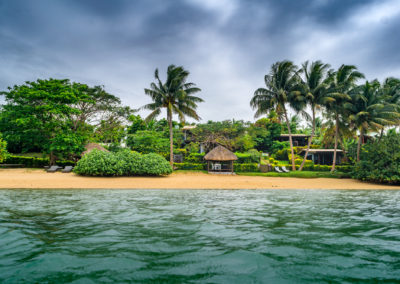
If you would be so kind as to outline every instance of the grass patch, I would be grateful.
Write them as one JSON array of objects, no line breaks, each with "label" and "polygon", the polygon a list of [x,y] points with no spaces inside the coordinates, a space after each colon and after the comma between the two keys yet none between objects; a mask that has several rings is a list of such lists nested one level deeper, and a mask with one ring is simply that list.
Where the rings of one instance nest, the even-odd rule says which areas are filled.
[{"label": "grass patch", "polygon": [[247,172],[237,173],[237,175],[252,176],[278,177],[284,177],[305,178],[350,178],[350,174],[341,172],[329,173],[331,172],[321,171],[292,171],[288,173],[266,172],[268,173],[254,172]]},{"label": "grass patch", "polygon": [[183,174],[188,173],[208,173],[208,171],[206,170],[174,170],[173,173]]}]

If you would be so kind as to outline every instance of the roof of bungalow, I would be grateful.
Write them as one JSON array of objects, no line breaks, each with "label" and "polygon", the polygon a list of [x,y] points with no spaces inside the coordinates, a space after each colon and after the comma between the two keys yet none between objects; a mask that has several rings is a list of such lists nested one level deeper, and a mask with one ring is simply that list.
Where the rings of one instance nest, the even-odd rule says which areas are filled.
[{"label": "roof of bungalow", "polygon": [[85,154],[89,153],[95,149],[97,149],[101,151],[105,151],[107,152],[109,151],[100,145],[96,143],[89,143],[85,146],[85,150],[86,151],[82,152],[81,156],[85,155]]},{"label": "roof of bungalow", "polygon": [[[311,149],[310,148],[309,153],[331,153],[332,151],[332,154],[335,150],[336,149]],[[343,152],[343,150],[339,149],[336,150],[338,152]],[[305,152],[306,150],[304,149],[300,152]]]},{"label": "roof of bungalow", "polygon": [[[306,134],[292,134],[292,137],[309,137],[312,135]],[[284,137],[289,137],[289,134],[282,134],[279,136]]]},{"label": "roof of bungalow", "polygon": [[183,127],[182,130],[190,130],[196,128],[196,125],[187,125]]},{"label": "roof of bungalow", "polygon": [[204,158],[205,160],[218,161],[233,161],[238,159],[236,155],[232,152],[228,150],[228,149],[224,147],[219,145],[205,155]]}]

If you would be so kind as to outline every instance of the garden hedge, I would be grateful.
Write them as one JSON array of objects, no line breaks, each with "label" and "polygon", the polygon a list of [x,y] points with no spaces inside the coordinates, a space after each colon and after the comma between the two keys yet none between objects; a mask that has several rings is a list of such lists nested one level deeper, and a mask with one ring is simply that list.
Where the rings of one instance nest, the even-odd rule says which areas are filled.
[{"label": "garden hedge", "polygon": [[[47,166],[51,163],[50,162],[48,158],[43,158],[29,157],[19,156],[9,155],[3,162],[3,164],[22,164],[27,168],[44,168],[42,167]],[[60,166],[74,166],[75,162],[74,161],[66,160],[60,160],[56,161],[56,164]]]}]

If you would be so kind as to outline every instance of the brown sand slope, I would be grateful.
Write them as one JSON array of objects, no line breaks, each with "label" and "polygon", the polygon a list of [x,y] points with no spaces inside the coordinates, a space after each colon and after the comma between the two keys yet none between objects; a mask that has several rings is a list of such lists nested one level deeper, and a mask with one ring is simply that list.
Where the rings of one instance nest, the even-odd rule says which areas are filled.
[{"label": "brown sand slope", "polygon": [[157,189],[234,189],[339,189],[395,189],[399,190],[400,186],[390,186],[365,183],[350,179],[333,179],[323,178],[311,179],[291,178],[248,176],[236,176],[212,175],[201,173],[175,173],[167,177],[120,177],[116,178],[96,177],[84,177],[78,176],[72,173],[66,174],[58,172],[56,173],[47,173],[43,170],[19,169],[0,169],[0,188],[41,188],[45,189],[64,188],[90,188],[97,189],[102,188]]}]

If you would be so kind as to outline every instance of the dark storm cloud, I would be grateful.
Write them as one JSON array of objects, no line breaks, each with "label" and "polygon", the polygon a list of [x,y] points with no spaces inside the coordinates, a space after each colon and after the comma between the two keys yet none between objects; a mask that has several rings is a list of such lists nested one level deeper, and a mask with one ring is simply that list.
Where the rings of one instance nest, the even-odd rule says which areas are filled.
[{"label": "dark storm cloud", "polygon": [[370,78],[389,76],[400,76],[399,39],[396,35],[400,20],[400,2],[393,0],[382,1],[356,0],[283,0],[279,1],[243,0],[136,0],[68,0],[0,0],[0,89],[29,80],[52,77],[65,77],[90,84],[102,84],[110,91],[122,97],[124,102],[136,108],[148,102],[142,91],[152,80],[154,69],[158,67],[163,72],[169,64],[183,65],[192,72],[190,79],[203,89],[201,96],[207,101],[198,108],[203,119],[252,118],[252,112],[248,104],[254,90],[263,84],[263,75],[268,72],[269,66],[277,60],[290,59],[298,64],[307,59],[322,59],[336,67],[342,63],[355,64]]}]

